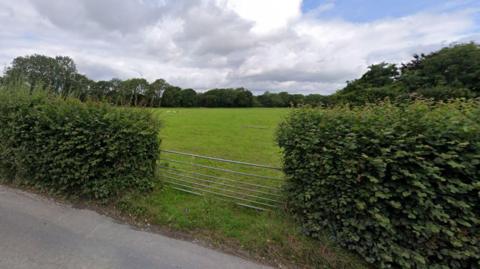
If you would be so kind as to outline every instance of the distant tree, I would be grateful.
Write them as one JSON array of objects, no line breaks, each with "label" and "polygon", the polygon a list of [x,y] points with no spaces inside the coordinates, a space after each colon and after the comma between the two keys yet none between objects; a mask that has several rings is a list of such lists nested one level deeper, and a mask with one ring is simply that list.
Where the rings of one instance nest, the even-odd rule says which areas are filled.
[{"label": "distant tree", "polygon": [[184,89],[179,92],[180,106],[185,107],[193,107],[197,105],[197,93],[192,89]]},{"label": "distant tree", "polygon": [[305,104],[313,106],[326,106],[331,104],[332,102],[331,98],[332,97],[319,94],[310,94],[304,97],[306,98],[304,100]]},{"label": "distant tree", "polygon": [[[287,92],[281,92],[277,94],[274,94],[276,93],[271,94],[271,97],[273,102],[273,106],[286,107],[288,107],[290,103],[291,104],[293,100],[292,95],[291,95]],[[275,95],[278,95],[278,98],[275,97]],[[274,101],[277,100],[276,102]]]},{"label": "distant tree", "polygon": [[290,94],[289,106],[293,106],[296,107],[305,103],[305,96],[301,94],[292,94],[291,96]]},{"label": "distant tree", "polygon": [[66,96],[70,93],[75,76],[77,73],[76,67],[74,62],[71,58],[63,56],[58,56],[54,58],[36,54],[28,56],[15,58],[10,66],[6,70],[5,75],[5,79],[8,83],[16,81],[21,81],[27,84],[31,91],[36,87],[40,87],[61,95]]},{"label": "distant tree", "polygon": [[180,100],[180,96],[181,88],[173,86],[168,86],[164,91],[162,97],[162,106],[165,107],[178,107],[181,105]]},{"label": "distant tree", "polygon": [[217,99],[219,98],[215,95],[211,94],[208,95],[204,93],[203,93],[199,95],[198,96],[198,102],[200,106],[205,107],[217,107],[219,102]]},{"label": "distant tree", "polygon": [[244,88],[225,88],[223,89],[212,89],[207,91],[203,93],[198,96],[199,104],[200,106],[213,107],[249,107],[253,106],[253,94],[248,90]]},{"label": "distant tree", "polygon": [[252,107],[253,105],[253,93],[248,90],[244,88],[238,88],[234,90],[236,94],[234,105],[237,107]]},{"label": "distant tree", "polygon": [[106,98],[109,94],[112,89],[111,81],[99,81],[92,83],[91,87],[89,91],[89,98],[92,100],[98,101],[105,100]]},{"label": "distant tree", "polygon": [[77,72],[76,66],[74,62],[70,57],[64,56],[56,56],[55,61],[53,78],[54,85],[53,89],[55,93],[58,93],[64,96],[68,96],[72,89],[72,84],[74,83],[74,79]]},{"label": "distant tree", "polygon": [[128,105],[139,106],[140,104],[144,105],[144,102],[139,102],[142,98],[149,85],[145,79],[141,78],[133,78],[124,81],[121,83],[120,90],[122,98],[122,105]]},{"label": "distant tree", "polygon": [[149,86],[146,92],[146,96],[149,101],[149,106],[152,107],[157,107],[161,106],[162,95],[165,90],[169,87],[171,87],[171,85],[167,83],[164,79],[158,79],[149,85]]},{"label": "distant tree", "polygon": [[76,73],[72,76],[72,82],[69,96],[70,95],[80,99],[81,101],[85,101],[87,98],[91,93],[92,86],[95,82],[89,79],[84,75]]},{"label": "distant tree", "polygon": [[265,93],[257,97],[257,99],[263,107],[285,107],[289,104],[285,102],[285,98],[286,98],[285,94],[273,93],[266,91]]},{"label": "distant tree", "polygon": [[118,105],[122,105],[123,100],[122,97],[122,87],[123,81],[117,78],[113,78],[109,81],[110,89],[107,94],[106,99],[107,100],[112,104]]}]

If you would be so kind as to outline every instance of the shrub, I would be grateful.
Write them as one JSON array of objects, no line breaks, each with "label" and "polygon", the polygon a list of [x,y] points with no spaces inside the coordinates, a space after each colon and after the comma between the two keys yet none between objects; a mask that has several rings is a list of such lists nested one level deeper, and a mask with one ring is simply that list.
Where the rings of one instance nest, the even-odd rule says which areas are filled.
[{"label": "shrub", "polygon": [[370,88],[365,88],[360,90],[348,92],[342,92],[332,95],[331,97],[334,101],[335,104],[343,104],[358,105],[362,105],[370,103],[378,103],[383,101],[387,99],[393,101],[404,94],[405,94],[402,88],[391,86],[386,86],[382,87]]},{"label": "shrub", "polygon": [[394,267],[409,268],[480,268],[480,105],[478,101],[457,101],[433,104],[425,101],[417,101],[409,105],[397,106],[388,103],[352,108],[346,106],[322,110],[304,109],[294,111],[280,127],[278,134],[278,142],[284,153],[284,170],[287,176],[286,191],[289,207],[302,222],[305,232],[317,238],[322,230],[328,229],[341,244],[361,254],[368,261],[382,268]]},{"label": "shrub", "polygon": [[443,86],[440,86],[432,88],[423,88],[418,90],[415,94],[419,95],[424,98],[444,101],[451,99],[462,98],[474,98],[475,96],[473,92],[468,89],[464,88],[455,88]]},{"label": "shrub", "polygon": [[159,151],[158,126],[147,112],[116,108],[104,104],[84,103],[69,99],[65,100],[37,93],[33,95],[14,93],[6,93],[5,91],[0,94],[0,139],[1,149],[0,158],[1,176],[17,180],[22,183],[64,194],[102,199],[116,196],[127,190],[146,190],[152,187]]}]

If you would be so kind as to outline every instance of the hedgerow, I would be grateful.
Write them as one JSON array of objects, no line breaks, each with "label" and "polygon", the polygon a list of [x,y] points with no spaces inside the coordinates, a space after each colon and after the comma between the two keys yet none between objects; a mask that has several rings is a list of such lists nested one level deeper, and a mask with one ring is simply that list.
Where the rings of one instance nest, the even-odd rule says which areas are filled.
[{"label": "hedgerow", "polygon": [[278,142],[284,153],[284,170],[287,176],[286,191],[289,207],[302,222],[304,230],[313,237],[318,237],[322,231],[329,230],[342,245],[359,253],[368,261],[382,268],[394,267],[409,268],[480,268],[480,103],[476,101],[456,101],[433,104],[426,101],[417,101],[408,105],[396,106],[388,103],[352,108],[346,106],[320,110],[302,109],[294,111],[280,127],[278,134]]},{"label": "hedgerow", "polygon": [[31,94],[14,93],[2,91],[0,95],[0,177],[58,193],[98,199],[111,198],[131,190],[145,191],[151,188],[154,180],[157,159],[159,154],[158,125],[147,112],[116,108],[104,104],[86,103],[71,99],[64,100],[57,97],[52,97],[39,93]]}]

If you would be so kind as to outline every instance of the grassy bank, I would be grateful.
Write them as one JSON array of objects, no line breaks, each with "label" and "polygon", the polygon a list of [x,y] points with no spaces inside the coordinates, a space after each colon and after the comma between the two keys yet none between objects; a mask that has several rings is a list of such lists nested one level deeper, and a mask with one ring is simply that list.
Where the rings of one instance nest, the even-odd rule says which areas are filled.
[{"label": "grassy bank", "polygon": [[327,237],[319,241],[314,241],[302,235],[298,225],[292,219],[280,212],[258,212],[206,197],[200,197],[180,192],[167,187],[157,190],[148,196],[137,196],[127,198],[125,207],[128,213],[137,214],[138,217],[147,217],[149,223],[160,226],[169,231],[179,232],[186,234],[188,238],[200,240],[215,248],[283,268],[368,268],[365,264],[356,256],[340,248]]}]

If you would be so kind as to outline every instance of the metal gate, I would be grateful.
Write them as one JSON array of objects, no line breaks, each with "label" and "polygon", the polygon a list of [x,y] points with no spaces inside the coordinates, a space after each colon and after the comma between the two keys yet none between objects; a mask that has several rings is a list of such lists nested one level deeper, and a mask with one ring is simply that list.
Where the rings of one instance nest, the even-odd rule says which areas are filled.
[{"label": "metal gate", "polygon": [[256,164],[188,153],[171,150],[162,150],[162,156],[160,162],[160,170],[163,181],[175,189],[197,195],[206,195],[213,196],[219,199],[230,201],[242,206],[259,210],[270,210],[278,207],[282,204],[281,186],[283,182],[283,174],[280,168],[267,165]]}]

